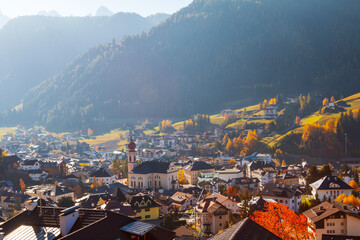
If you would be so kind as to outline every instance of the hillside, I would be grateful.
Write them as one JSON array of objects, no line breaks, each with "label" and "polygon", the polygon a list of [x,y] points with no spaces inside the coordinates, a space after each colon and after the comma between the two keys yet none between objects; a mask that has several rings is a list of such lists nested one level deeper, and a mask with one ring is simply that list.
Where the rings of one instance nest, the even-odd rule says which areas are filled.
[{"label": "hillside", "polygon": [[131,13],[118,13],[110,17],[65,17],[43,16],[32,16],[20,17],[10,20],[0,31],[0,82],[2,90],[0,96],[0,111],[6,110],[19,104],[27,91],[38,84],[63,70],[70,61],[79,55],[84,53],[91,47],[99,44],[105,41],[111,42],[115,39],[119,40],[126,35],[140,34],[147,31],[164,20],[167,16],[161,15],[157,18],[144,18],[139,15]]},{"label": "hillside", "polygon": [[[266,143],[270,148],[273,148],[277,146],[285,137],[290,135],[293,134],[300,133],[302,134],[304,130],[304,127],[309,124],[316,124],[325,125],[327,121],[331,119],[335,121],[340,117],[341,113],[342,112],[334,113],[328,113],[322,114],[318,112],[320,111],[316,111],[316,112],[301,119],[301,122],[300,126],[294,129],[283,134],[277,134],[273,137],[268,137],[264,139],[262,139],[262,142]],[[345,112],[348,112],[350,110],[355,110],[360,109],[360,93],[358,93],[336,101],[336,103],[340,101],[343,101],[349,106],[345,107]]]},{"label": "hillside", "polygon": [[218,111],[228,106],[232,108],[254,104],[260,100],[278,93],[293,94],[315,90],[334,95],[349,94],[360,90],[360,43],[360,2],[355,0],[344,1],[336,0],[325,1],[319,0],[269,0],[265,1],[197,0],[172,16],[163,24],[153,29],[147,34],[125,38],[120,44],[102,45],[94,48],[75,60],[60,74],[44,82],[29,92],[24,100],[24,114],[27,120],[37,121],[55,131],[92,127],[100,118],[109,129],[116,128],[116,123],[126,118],[137,118],[154,117],[163,118],[188,116],[195,113],[209,113]]}]

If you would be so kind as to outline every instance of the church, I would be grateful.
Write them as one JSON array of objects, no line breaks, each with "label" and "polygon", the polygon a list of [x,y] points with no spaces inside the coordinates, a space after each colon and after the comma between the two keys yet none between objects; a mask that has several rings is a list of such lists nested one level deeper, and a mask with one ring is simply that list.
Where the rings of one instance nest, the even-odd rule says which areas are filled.
[{"label": "church", "polygon": [[174,163],[164,162],[156,160],[150,161],[146,161],[138,165],[136,154],[136,145],[132,139],[128,146],[128,177],[129,187],[133,189],[138,189],[161,190],[159,189],[168,190],[175,190],[179,188],[178,175],[178,167]]}]

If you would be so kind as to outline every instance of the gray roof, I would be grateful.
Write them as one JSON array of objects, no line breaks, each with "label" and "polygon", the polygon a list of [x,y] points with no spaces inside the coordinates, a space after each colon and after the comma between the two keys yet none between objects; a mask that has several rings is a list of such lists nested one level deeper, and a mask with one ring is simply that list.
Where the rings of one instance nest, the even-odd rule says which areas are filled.
[{"label": "gray roof", "polygon": [[326,176],[315,182],[309,185],[311,186],[311,187],[316,189],[317,190],[327,190],[350,189],[354,189],[336,176]]},{"label": "gray roof", "polygon": [[157,173],[167,173],[167,171],[169,168],[170,163],[168,162],[162,162],[154,160],[155,161],[147,161],[142,163],[138,166],[134,168],[132,172],[136,174],[140,174]]},{"label": "gray roof", "polygon": [[192,171],[197,171],[201,170],[214,169],[214,167],[207,163],[203,161],[196,161],[192,163],[186,166],[185,165],[185,169]]}]

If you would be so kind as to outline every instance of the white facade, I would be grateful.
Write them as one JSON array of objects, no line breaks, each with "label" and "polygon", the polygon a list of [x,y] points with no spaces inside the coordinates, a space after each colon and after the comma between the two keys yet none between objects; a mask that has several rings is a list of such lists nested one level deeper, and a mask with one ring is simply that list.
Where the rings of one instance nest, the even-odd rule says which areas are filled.
[{"label": "white facade", "polygon": [[40,169],[40,165],[38,161],[34,162],[34,164],[32,165],[26,164],[27,161],[23,161],[25,162],[21,162],[20,165],[20,170],[27,171],[35,170],[39,170]]}]

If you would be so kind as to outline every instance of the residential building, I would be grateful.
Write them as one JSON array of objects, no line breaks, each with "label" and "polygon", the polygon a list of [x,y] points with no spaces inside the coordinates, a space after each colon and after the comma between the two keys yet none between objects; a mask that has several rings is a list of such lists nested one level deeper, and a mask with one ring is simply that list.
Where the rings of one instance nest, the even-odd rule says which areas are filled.
[{"label": "residential building", "polygon": [[245,177],[241,177],[239,178],[235,178],[230,181],[230,185],[236,187],[240,189],[248,189],[252,191],[260,189],[260,182],[258,178],[251,178]]},{"label": "residential building", "polygon": [[146,240],[169,240],[174,239],[175,233],[165,229],[146,223],[138,221],[136,219],[120,214],[109,211],[103,210],[82,209],[75,206],[67,209],[38,206],[37,199],[31,199],[27,204],[27,209],[16,215],[12,218],[2,223],[1,227],[3,231],[3,235],[4,239],[23,239],[34,240],[56,239],[60,240],[103,239],[133,239]]},{"label": "residential building", "polygon": [[215,234],[219,232],[224,227],[229,224],[229,218],[230,210],[223,205],[215,199],[211,198],[202,199],[198,204],[195,209],[195,226],[203,232],[206,233],[210,233]]},{"label": "residential building", "polygon": [[289,173],[285,173],[281,175],[280,175],[275,178],[276,180],[277,181],[285,185],[290,185],[299,184],[299,177],[296,176]]},{"label": "residential building", "polygon": [[264,198],[273,200],[288,207],[294,211],[297,212],[302,201],[302,192],[298,189],[298,185],[295,185],[287,186],[283,184],[279,183],[269,183],[264,186],[264,188],[260,194]]},{"label": "residential building", "polygon": [[245,219],[231,226],[220,233],[210,238],[209,240],[243,240],[253,239],[276,240],[281,240],[281,238],[280,238],[260,225],[248,218]]},{"label": "residential building", "polygon": [[183,170],[183,174],[186,181],[188,183],[192,185],[196,185],[198,182],[198,178],[200,173],[209,172],[214,172],[215,170],[215,168],[209,164],[203,161],[193,161],[195,162],[191,162],[184,167]]},{"label": "residential building", "polygon": [[60,198],[65,197],[70,197],[74,202],[75,200],[75,196],[73,191],[65,187],[56,185],[36,185],[34,186],[28,187],[25,193],[31,197],[35,197],[53,201],[55,204]]},{"label": "residential building", "polygon": [[35,170],[39,170],[40,168],[40,164],[38,160],[25,160],[21,162],[19,168],[20,166],[20,170],[27,171]]},{"label": "residential building", "polygon": [[188,209],[190,209],[190,207],[193,207],[196,203],[196,199],[192,194],[181,192],[177,191],[179,192],[174,193],[170,198],[172,205],[171,203],[172,208],[178,208],[179,211],[184,211]]},{"label": "residential building", "polygon": [[354,237],[360,237],[360,216],[353,206],[346,204],[336,202],[332,203],[324,202],[308,210],[303,213],[314,226],[309,230],[316,233],[316,239],[324,239],[323,235],[329,235],[335,237],[332,239],[339,239],[335,236],[340,236],[345,237],[341,239],[356,239]]},{"label": "residential building", "polygon": [[143,221],[146,220],[150,220],[159,219],[160,213],[160,205],[154,201],[154,199],[146,195],[140,194],[133,196],[129,199],[129,205],[130,203],[132,209],[136,212],[136,217]]},{"label": "residential building", "polygon": [[104,184],[108,184],[106,185],[113,184],[115,181],[115,175],[111,175],[103,168],[99,168],[94,172],[90,174],[89,179],[89,183],[93,184],[95,179],[97,184],[103,183]]},{"label": "residential building", "polygon": [[327,199],[335,200],[338,196],[344,193],[349,196],[352,192],[353,188],[343,181],[336,176],[326,176],[311,184],[309,185],[312,189],[311,193],[315,199],[316,195],[317,195],[320,200]]},{"label": "residential building", "polygon": [[235,200],[230,197],[227,197],[222,195],[218,193],[213,193],[204,198],[205,199],[211,199],[216,201],[220,203],[228,209],[234,214],[240,214],[240,210],[238,204]]}]

